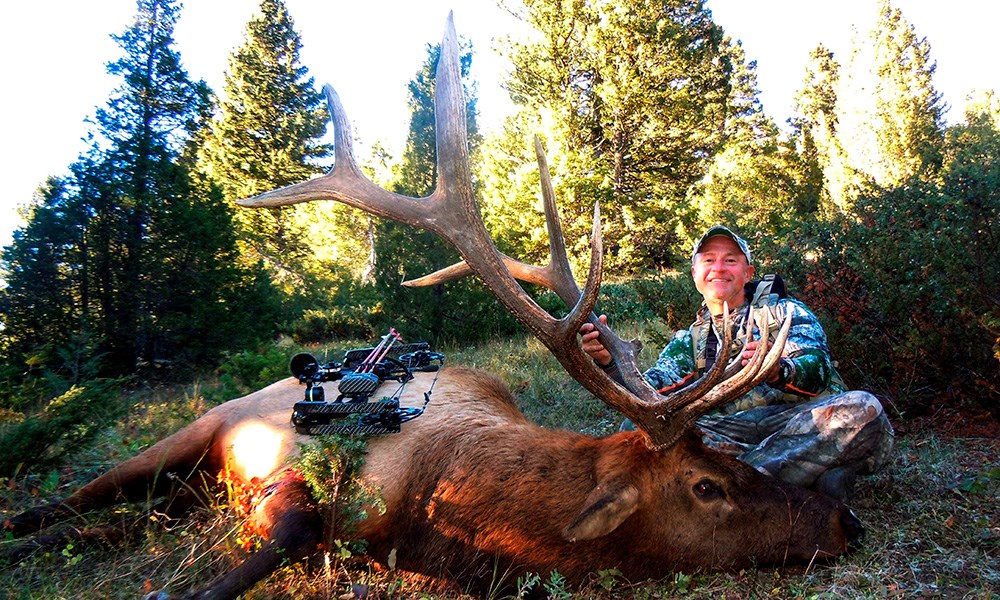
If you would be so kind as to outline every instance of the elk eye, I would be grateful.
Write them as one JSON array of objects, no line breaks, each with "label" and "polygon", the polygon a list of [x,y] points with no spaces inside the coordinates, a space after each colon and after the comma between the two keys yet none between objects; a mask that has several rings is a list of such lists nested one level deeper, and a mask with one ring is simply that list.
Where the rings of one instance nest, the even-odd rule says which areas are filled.
[{"label": "elk eye", "polygon": [[693,488],[695,495],[702,499],[707,500],[717,498],[722,495],[720,488],[716,484],[711,481],[706,479],[707,480],[702,480],[695,484]]}]

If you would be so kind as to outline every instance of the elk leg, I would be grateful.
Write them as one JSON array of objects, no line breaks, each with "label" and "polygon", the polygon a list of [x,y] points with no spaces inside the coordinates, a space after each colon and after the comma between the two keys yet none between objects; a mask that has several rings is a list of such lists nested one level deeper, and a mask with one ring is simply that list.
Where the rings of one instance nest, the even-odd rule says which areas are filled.
[{"label": "elk leg", "polygon": [[304,480],[295,471],[286,471],[276,483],[272,484],[270,493],[256,509],[253,518],[257,527],[266,533],[267,540],[262,548],[237,567],[215,579],[204,589],[185,597],[194,600],[224,600],[234,598],[270,574],[284,563],[296,561],[314,552],[322,540],[323,523],[317,506]]},{"label": "elk leg", "polygon": [[87,543],[95,541],[101,542],[108,546],[113,546],[119,543],[127,534],[127,523],[124,521],[114,525],[83,529],[70,528],[23,542],[3,551],[0,555],[0,561],[12,565],[22,561],[38,551],[51,549],[65,544],[69,542],[82,542]]},{"label": "elk leg", "polygon": [[[159,497],[175,491],[182,495],[195,491],[197,486],[185,485],[186,480],[201,472],[213,472],[219,469],[208,456],[210,445],[218,424],[216,420],[204,417],[139,454],[114,467],[78,490],[65,499],[29,509],[3,522],[0,528],[16,537],[39,531],[46,527],[76,514],[110,506],[122,501],[136,501]],[[167,473],[178,473],[180,477],[168,477]]]},{"label": "elk leg", "polygon": [[[204,499],[200,493],[190,485],[185,485],[173,490],[170,494],[155,506],[136,516],[126,516],[114,524],[95,527],[70,527],[43,535],[0,551],[0,560],[10,564],[18,563],[40,550],[48,550],[72,542],[92,543],[96,541],[112,547],[128,537],[131,533],[140,529],[154,515],[161,515],[171,519],[179,517],[189,511],[193,506],[203,503]],[[41,507],[37,507],[13,518],[23,532],[29,519],[33,519],[44,526],[54,523],[61,518],[72,516],[68,509],[63,510],[63,503],[56,502]]]}]

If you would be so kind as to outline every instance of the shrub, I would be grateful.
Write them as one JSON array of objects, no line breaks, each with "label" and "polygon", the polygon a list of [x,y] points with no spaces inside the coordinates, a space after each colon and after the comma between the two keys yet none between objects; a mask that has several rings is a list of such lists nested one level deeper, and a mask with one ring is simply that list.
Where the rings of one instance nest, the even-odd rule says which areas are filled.
[{"label": "shrub", "polygon": [[897,408],[920,414],[936,403],[953,399],[996,410],[1000,389],[1000,373],[993,349],[997,337],[991,330],[991,315],[996,315],[995,293],[1000,287],[1000,259],[991,240],[1000,240],[996,209],[1000,204],[994,197],[990,217],[977,216],[973,205],[990,199],[979,195],[964,198],[951,192],[947,179],[944,186],[917,181],[896,190],[876,191],[860,198],[855,209],[860,222],[847,217],[829,225],[803,291],[805,301],[822,316],[845,377],[875,392],[894,397]]},{"label": "shrub", "polygon": [[364,540],[351,540],[359,522],[368,517],[368,511],[373,509],[382,514],[385,510],[385,504],[378,491],[365,483],[360,476],[367,452],[367,439],[343,435],[317,436],[307,444],[300,445],[300,452],[295,465],[305,481],[323,513],[325,545],[328,551],[334,552],[334,557],[341,560],[350,559],[354,552],[363,552],[365,548]]},{"label": "shrub", "polygon": [[271,346],[259,351],[243,351],[230,356],[219,368],[219,387],[213,390],[211,399],[218,402],[241,396],[264,387],[289,375],[288,366],[290,357],[287,350],[275,346]]},{"label": "shrub", "polygon": [[702,299],[688,273],[674,272],[657,276],[638,279],[633,282],[641,302],[650,308],[668,329],[674,330],[687,328],[690,324],[702,303]]},{"label": "shrub", "polygon": [[126,403],[121,394],[122,379],[93,379],[74,385],[68,385],[48,399],[38,410],[18,412],[9,409],[0,427],[0,445],[4,450],[0,455],[0,476],[9,476],[22,469],[59,465],[93,441],[97,435],[126,412]]},{"label": "shrub", "polygon": [[349,305],[320,310],[306,310],[301,317],[291,325],[291,337],[300,344],[314,344],[339,339],[370,339],[378,335],[376,322],[381,320],[380,311],[356,306]]},{"label": "shrub", "polygon": [[642,322],[655,319],[657,315],[647,299],[640,293],[638,285],[642,280],[635,280],[630,282],[614,283],[602,286],[596,307],[595,312],[599,314],[617,315],[621,319],[626,319],[632,322]]}]

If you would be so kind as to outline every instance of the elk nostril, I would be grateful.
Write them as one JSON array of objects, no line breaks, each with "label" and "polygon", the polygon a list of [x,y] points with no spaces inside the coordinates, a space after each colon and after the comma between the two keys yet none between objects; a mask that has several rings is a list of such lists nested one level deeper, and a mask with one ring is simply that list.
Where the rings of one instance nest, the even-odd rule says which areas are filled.
[{"label": "elk nostril", "polygon": [[845,509],[840,516],[840,522],[846,536],[849,550],[854,550],[859,548],[865,537],[865,530],[862,523],[850,509]]}]

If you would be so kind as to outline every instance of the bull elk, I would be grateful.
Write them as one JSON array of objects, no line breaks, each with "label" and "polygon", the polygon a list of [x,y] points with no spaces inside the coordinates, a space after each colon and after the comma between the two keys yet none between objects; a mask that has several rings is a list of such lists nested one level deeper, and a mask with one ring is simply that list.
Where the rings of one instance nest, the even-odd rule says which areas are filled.
[{"label": "bull elk", "polygon": [[[664,396],[647,385],[637,366],[638,341],[625,342],[592,314],[600,283],[602,253],[599,211],[595,206],[591,268],[582,292],[571,275],[544,154],[536,141],[552,260],[543,268],[522,263],[500,254],[489,237],[473,197],[455,31],[449,15],[436,77],[438,176],[435,192],[419,200],[383,190],[362,175],[353,157],[348,122],[334,89],[325,87],[335,129],[335,166],[327,175],[239,202],[246,207],[273,207],[328,198],[438,234],[457,249],[464,262],[417,282],[431,283],[474,273],[584,387],[635,423],[638,430],[596,439],[576,432],[544,430],[528,421],[516,408],[512,394],[493,376],[465,368],[444,368],[424,415],[406,424],[401,433],[370,439],[363,477],[382,494],[386,511],[368,515],[356,533],[369,542],[370,558],[385,563],[392,554],[397,568],[484,589],[496,573],[559,572],[577,584],[599,569],[617,568],[629,580],[657,579],[677,570],[735,569],[751,565],[801,563],[843,554],[864,532],[857,518],[842,504],[764,475],[736,460],[705,448],[692,428],[695,419],[757,384],[778,358],[790,323],[786,322],[769,352],[763,347],[745,368],[719,361],[698,383]],[[223,467],[242,481],[261,478],[271,491],[252,513],[267,541],[245,561],[187,598],[233,598],[272,572],[284,560],[293,560],[316,552],[324,527],[319,508],[290,462],[304,439],[288,424],[291,407],[302,395],[302,388],[291,378],[215,407],[183,429],[108,471],[60,502],[40,506],[7,520],[5,528],[19,536],[39,531],[72,514],[137,499],[170,494],[179,478],[213,481]],[[596,324],[622,373],[621,383],[610,378],[582,350],[575,334],[585,319]],[[546,286],[574,308],[560,320],[543,311],[520,286],[518,279]],[[418,405],[433,374],[419,373],[400,400],[403,405]],[[248,438],[258,452],[267,450],[266,465],[253,467],[242,453]],[[732,336],[726,323],[720,347],[728,347]]]}]

